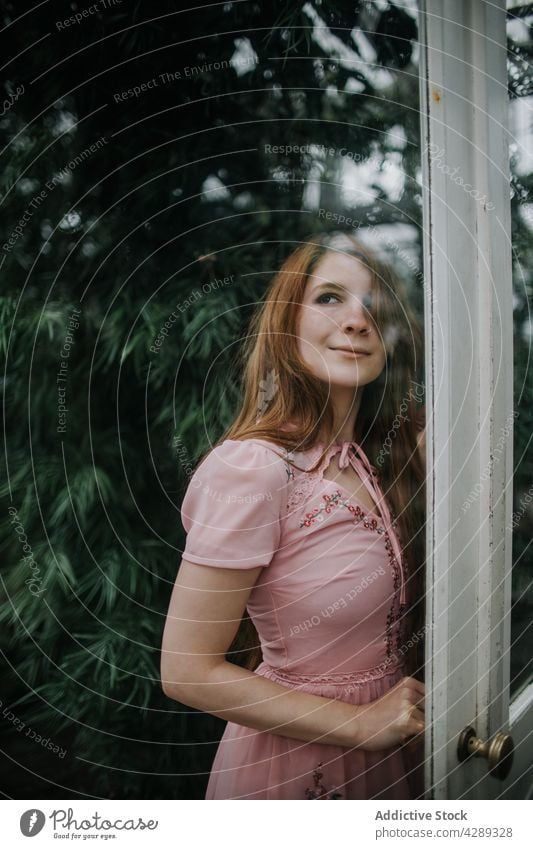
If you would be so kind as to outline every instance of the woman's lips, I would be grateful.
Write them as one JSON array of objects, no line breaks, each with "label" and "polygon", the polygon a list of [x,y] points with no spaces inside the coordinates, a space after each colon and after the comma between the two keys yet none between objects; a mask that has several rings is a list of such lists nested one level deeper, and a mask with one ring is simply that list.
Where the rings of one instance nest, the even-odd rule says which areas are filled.
[{"label": "woman's lips", "polygon": [[368,354],[363,352],[357,352],[337,348],[330,349],[339,353],[352,358],[356,358],[368,356]]}]

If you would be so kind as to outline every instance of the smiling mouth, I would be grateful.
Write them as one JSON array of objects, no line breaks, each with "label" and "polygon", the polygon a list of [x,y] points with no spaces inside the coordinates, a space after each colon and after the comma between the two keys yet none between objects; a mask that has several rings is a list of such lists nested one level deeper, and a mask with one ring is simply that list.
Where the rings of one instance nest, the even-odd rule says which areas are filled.
[{"label": "smiling mouth", "polygon": [[367,352],[355,351],[338,348],[331,348],[331,350],[335,351],[349,357],[355,358],[368,356]]}]

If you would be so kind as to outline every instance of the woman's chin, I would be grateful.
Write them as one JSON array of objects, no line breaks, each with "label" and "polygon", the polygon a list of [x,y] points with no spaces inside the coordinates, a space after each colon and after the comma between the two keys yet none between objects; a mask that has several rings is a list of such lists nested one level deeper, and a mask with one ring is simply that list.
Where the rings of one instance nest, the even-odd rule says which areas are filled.
[{"label": "woman's chin", "polygon": [[350,389],[355,390],[362,382],[352,375],[353,376],[337,375],[330,374],[325,376],[321,376],[322,381],[332,390],[335,389]]}]

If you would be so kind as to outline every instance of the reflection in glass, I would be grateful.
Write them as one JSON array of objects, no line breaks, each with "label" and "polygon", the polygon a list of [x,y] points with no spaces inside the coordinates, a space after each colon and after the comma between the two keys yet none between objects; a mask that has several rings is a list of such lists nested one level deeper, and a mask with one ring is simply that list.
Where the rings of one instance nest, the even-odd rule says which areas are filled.
[{"label": "reflection in glass", "polygon": [[508,13],[508,49],[511,192],[514,328],[514,475],[512,524],[513,530],[513,561],[511,639],[511,695],[515,696],[532,678],[531,626],[533,607],[533,566],[531,541],[533,537],[533,453],[531,443],[533,431],[533,396],[531,356],[533,325],[531,316],[533,269],[533,205],[531,199],[531,189],[533,185],[533,75],[531,67],[533,16],[532,6],[524,7],[521,12],[515,7],[512,14]]}]

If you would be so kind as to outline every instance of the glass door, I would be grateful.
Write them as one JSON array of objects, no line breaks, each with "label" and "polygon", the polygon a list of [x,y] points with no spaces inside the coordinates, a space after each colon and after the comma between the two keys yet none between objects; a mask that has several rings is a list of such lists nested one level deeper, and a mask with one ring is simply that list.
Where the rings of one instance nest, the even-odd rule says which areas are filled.
[{"label": "glass door", "polygon": [[527,65],[531,49],[531,8],[506,10],[505,0],[461,2],[425,1],[420,9],[422,158],[424,191],[424,254],[429,293],[426,303],[427,447],[428,456],[427,615],[432,624],[426,645],[428,691],[425,777],[427,799],[527,799],[532,781],[533,688],[528,637],[531,620],[531,554],[532,500],[530,317],[532,259],[528,189],[531,184],[531,83]]}]

